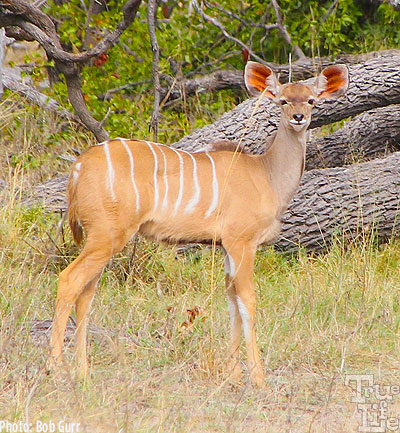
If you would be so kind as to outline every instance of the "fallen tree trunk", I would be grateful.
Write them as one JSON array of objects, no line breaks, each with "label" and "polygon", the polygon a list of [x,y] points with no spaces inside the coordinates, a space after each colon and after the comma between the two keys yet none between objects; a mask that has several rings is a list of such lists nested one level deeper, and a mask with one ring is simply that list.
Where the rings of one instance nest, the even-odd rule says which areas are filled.
[{"label": "fallen tree trunk", "polygon": [[[390,54],[371,59],[362,64],[350,66],[350,86],[346,95],[334,101],[328,100],[316,106],[310,128],[314,128],[344,119],[372,109],[400,103],[400,82],[398,78],[398,70],[400,62],[400,53]],[[201,150],[211,141],[230,140],[239,142],[248,150],[253,153],[263,153],[267,139],[277,128],[279,122],[278,109],[266,99],[251,98],[242,103],[213,123],[183,138],[175,144],[177,148],[193,151]]]},{"label": "fallen tree trunk", "polygon": [[346,123],[343,127],[332,134],[312,140],[307,146],[306,170],[318,168],[337,167],[371,159],[400,150],[400,105],[392,105],[375,109],[362,113]]},{"label": "fallen tree trunk", "polygon": [[380,238],[387,238],[400,235],[400,177],[399,173],[400,161],[400,152],[396,152],[386,158],[353,165],[347,168],[332,168],[321,170],[313,170],[305,173],[301,182],[298,192],[282,220],[282,230],[280,238],[276,242],[277,247],[286,251],[296,251],[299,246],[308,250],[324,250],[329,246],[334,236],[355,239],[367,236],[376,235]]},{"label": "fallen tree trunk", "polygon": [[[299,244],[308,249],[324,249],[336,231],[344,229],[353,237],[367,229],[376,228],[378,234],[385,236],[398,232],[396,215],[399,204],[400,188],[399,164],[400,154],[397,153],[386,158],[344,168],[335,168],[306,172],[295,199],[285,215],[282,236],[276,245],[288,251],[295,249]],[[400,83],[398,79],[398,65],[400,61],[400,54],[371,59],[362,65],[356,65],[350,68],[352,83],[346,97],[323,104],[315,110],[313,127],[334,122],[370,109],[386,106],[393,103],[400,103]],[[277,128],[278,118],[276,108],[264,100],[249,99],[223,116],[213,124],[194,133],[175,144],[176,147],[197,151],[212,141],[228,139],[244,144],[253,153],[262,153],[270,135]],[[24,202],[29,205],[39,200],[54,210],[65,209],[65,188],[66,178],[64,177],[37,186],[32,197]],[[359,119],[360,123],[359,137],[362,136],[362,118],[369,123],[373,116],[380,116],[384,110],[376,110],[353,121],[353,126]],[[348,141],[353,132],[351,124],[335,134]],[[382,117],[382,123],[386,125],[386,119]],[[382,138],[384,132],[378,131]]]},{"label": "fallen tree trunk", "polygon": [[[224,69],[202,75],[200,75],[195,78],[179,80],[175,82],[171,77],[170,79],[173,84],[172,89],[166,88],[162,88],[162,100],[167,96],[167,100],[181,99],[185,94],[185,97],[192,96],[198,93],[212,92],[224,89],[245,89],[242,70],[230,69]],[[334,60],[330,57],[314,58],[303,58],[298,60],[291,65],[292,80],[296,81],[300,80],[304,80],[316,76],[324,68],[335,63],[344,63],[348,65],[360,64],[377,57],[390,56],[399,54],[400,50],[386,50],[354,55],[350,54],[339,55]],[[269,65],[279,76],[282,83],[288,81],[290,66],[271,63]]]}]

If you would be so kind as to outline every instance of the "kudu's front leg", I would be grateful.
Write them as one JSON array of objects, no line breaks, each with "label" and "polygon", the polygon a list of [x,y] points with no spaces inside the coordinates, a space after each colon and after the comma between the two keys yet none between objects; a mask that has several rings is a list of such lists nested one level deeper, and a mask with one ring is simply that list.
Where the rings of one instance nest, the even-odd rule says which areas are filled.
[{"label": "kudu's front leg", "polygon": [[229,360],[228,361],[228,371],[234,380],[239,380],[241,376],[242,372],[240,365],[240,349],[241,331],[242,323],[236,298],[236,291],[233,279],[232,277],[234,272],[232,258],[224,249],[225,259],[225,281],[228,298],[228,307],[230,319],[230,345],[228,351]]},{"label": "kudu's front leg", "polygon": [[[228,289],[229,302],[233,302],[235,304],[230,306],[232,331],[230,354],[235,358],[238,356],[239,348],[239,325],[241,320],[246,343],[248,368],[252,382],[261,387],[265,387],[264,375],[257,346],[255,328],[256,303],[253,277],[255,253],[256,247],[250,244],[237,241],[230,243],[225,241],[224,246],[229,264],[230,276],[229,274],[230,285]],[[233,311],[240,316],[240,319],[232,316]],[[233,372],[237,373],[237,366]]]}]

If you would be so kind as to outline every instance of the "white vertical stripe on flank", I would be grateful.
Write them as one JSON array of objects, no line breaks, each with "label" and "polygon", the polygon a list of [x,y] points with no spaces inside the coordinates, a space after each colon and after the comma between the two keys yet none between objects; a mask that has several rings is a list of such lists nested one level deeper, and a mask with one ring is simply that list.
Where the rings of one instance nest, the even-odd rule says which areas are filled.
[{"label": "white vertical stripe on flank", "polygon": [[104,142],[103,148],[106,156],[107,165],[108,169],[108,179],[107,177],[108,182],[108,186],[111,192],[111,197],[115,202],[116,198],[114,190],[114,184],[115,174],[112,163],[111,158],[109,147],[109,142]]},{"label": "white vertical stripe on flank", "polygon": [[212,168],[212,189],[213,195],[212,200],[210,206],[205,215],[205,218],[207,218],[216,210],[218,202],[219,188],[218,181],[216,173],[215,164],[213,158],[208,154],[210,153],[206,152],[205,153],[210,160]]},{"label": "white vertical stripe on flank", "polygon": [[200,189],[198,177],[197,172],[197,163],[195,159],[191,153],[185,152],[189,155],[192,160],[193,164],[193,175],[194,193],[193,197],[187,205],[184,212],[187,213],[193,212],[193,211],[199,202],[200,198]]},{"label": "white vertical stripe on flank", "polygon": [[128,154],[129,159],[130,163],[130,176],[132,185],[136,198],[136,210],[137,214],[140,208],[140,197],[138,189],[135,181],[134,174],[134,161],[131,150],[127,144],[124,139],[120,139],[120,140]]},{"label": "white vertical stripe on flank", "polygon": [[174,210],[174,214],[176,214],[182,201],[184,184],[184,162],[182,157],[181,152],[178,151],[172,148],[171,149],[178,155],[179,161],[180,170],[179,183],[179,190],[177,199],[175,203]]},{"label": "white vertical stripe on flank", "polygon": [[157,155],[153,148],[153,144],[147,141],[145,141],[152,153],[154,158],[154,169],[153,173],[154,193],[154,201],[153,212],[157,209],[159,201],[159,196],[158,181],[157,177],[158,165],[158,160]]},{"label": "white vertical stripe on flank", "polygon": [[162,148],[162,146],[159,146],[159,150],[160,150],[163,156],[164,166],[163,177],[165,190],[164,191],[164,195],[162,204],[162,208],[165,209],[168,207],[168,194],[169,188],[167,170],[167,162],[166,158],[165,153]]}]

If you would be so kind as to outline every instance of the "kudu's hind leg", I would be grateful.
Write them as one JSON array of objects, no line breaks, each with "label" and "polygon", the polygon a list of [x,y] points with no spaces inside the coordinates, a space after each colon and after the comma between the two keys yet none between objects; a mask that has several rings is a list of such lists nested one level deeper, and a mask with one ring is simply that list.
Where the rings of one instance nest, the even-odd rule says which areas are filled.
[{"label": "kudu's hind leg", "polygon": [[97,280],[103,269],[113,255],[121,250],[130,237],[125,234],[105,236],[108,231],[105,229],[100,233],[96,233],[92,232],[88,233],[86,244],[80,255],[60,274],[56,305],[50,342],[51,351],[50,366],[55,366],[60,363],[62,356],[62,350],[67,322],[73,306],[77,301],[78,327],[77,335],[78,339],[77,349],[81,372],[86,372],[86,358],[84,361],[82,356],[86,356],[86,346],[83,333],[86,332],[86,324],[87,316]]},{"label": "kudu's hind leg", "polygon": [[76,360],[78,368],[78,373],[80,377],[85,377],[88,371],[87,356],[87,343],[86,338],[87,332],[88,316],[93,298],[95,293],[96,286],[101,274],[101,271],[87,284],[76,300],[76,326],[77,324],[76,333]]}]

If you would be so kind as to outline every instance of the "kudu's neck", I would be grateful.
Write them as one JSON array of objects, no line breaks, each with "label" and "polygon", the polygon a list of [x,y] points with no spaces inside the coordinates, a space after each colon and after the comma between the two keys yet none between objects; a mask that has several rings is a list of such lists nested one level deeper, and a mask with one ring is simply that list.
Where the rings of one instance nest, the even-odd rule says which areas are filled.
[{"label": "kudu's neck", "polygon": [[306,146],[306,127],[299,132],[295,131],[291,128],[287,128],[281,120],[276,136],[272,144],[265,154],[262,156],[265,168],[268,174],[272,187],[280,199],[281,204],[279,213],[283,213],[292,199],[298,185],[304,169],[305,154]]}]

